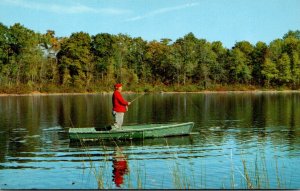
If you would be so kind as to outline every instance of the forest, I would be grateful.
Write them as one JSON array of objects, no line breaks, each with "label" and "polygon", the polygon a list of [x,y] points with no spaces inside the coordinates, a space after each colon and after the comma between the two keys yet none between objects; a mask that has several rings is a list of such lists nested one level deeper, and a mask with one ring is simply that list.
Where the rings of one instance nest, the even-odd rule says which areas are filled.
[{"label": "forest", "polygon": [[300,30],[293,31],[289,30],[281,39],[275,39],[268,44],[260,41],[254,45],[246,41],[237,41],[232,48],[228,49],[219,41],[209,42],[205,39],[197,38],[193,33],[189,33],[184,36],[173,41],[167,38],[145,42],[141,37],[133,38],[126,34],[115,35],[106,33],[91,35],[85,32],[74,32],[68,37],[57,37],[54,30],[49,30],[44,34],[32,30],[19,23],[9,26],[0,23],[0,93],[27,93],[36,91],[48,93],[73,92],[104,92],[113,90],[113,85],[118,82],[124,84],[124,90],[137,92],[174,91],[234,90],[273,89],[289,89],[296,90],[300,89]]}]

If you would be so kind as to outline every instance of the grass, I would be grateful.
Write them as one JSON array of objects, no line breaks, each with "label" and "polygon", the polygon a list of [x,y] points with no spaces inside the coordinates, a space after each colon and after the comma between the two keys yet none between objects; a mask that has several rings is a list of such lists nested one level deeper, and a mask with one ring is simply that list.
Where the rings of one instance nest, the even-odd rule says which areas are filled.
[{"label": "grass", "polygon": [[[228,189],[274,189],[274,185],[271,181],[276,181],[276,189],[283,189],[287,186],[285,181],[282,167],[279,164],[279,159],[275,156],[275,160],[269,161],[266,157],[263,149],[258,149],[254,159],[247,159],[247,155],[242,152],[237,156],[241,157],[240,161],[234,161],[235,154],[234,156],[231,149],[230,158],[225,154],[225,163],[229,162],[230,166],[229,167],[228,175],[225,182],[220,182],[220,185],[216,185],[215,189],[221,188]],[[192,165],[188,166],[180,163],[177,149],[170,148],[166,138],[165,152],[169,152],[171,157],[166,160],[169,168],[169,172],[165,171],[161,173],[161,177],[153,177],[158,180],[161,188],[165,189],[170,187],[174,189],[207,189],[207,178],[206,169],[210,169],[210,166],[207,166],[205,162],[205,158],[201,159],[201,165],[197,174],[194,174],[195,167]],[[110,171],[112,156],[108,153],[112,152],[102,143],[100,143],[104,154],[104,159],[101,160],[100,165],[96,165],[92,159],[92,155],[87,152],[85,158],[87,157],[89,161],[83,161],[87,166],[87,167],[94,176],[97,183],[97,188],[100,189],[114,188],[113,183],[110,178],[111,176],[111,169]],[[147,189],[151,184],[148,180],[147,174],[148,167],[146,163],[142,163],[138,160],[134,160],[137,161],[131,165],[128,174],[124,174],[124,183],[122,187],[124,186],[130,189]],[[88,151],[88,148],[81,143],[84,150]],[[115,147],[119,147],[114,140]],[[192,159],[183,159],[187,161]],[[275,172],[275,174],[270,174],[271,172]],[[161,169],[157,169],[158,173]],[[170,180],[171,178],[171,182],[167,182]]]},{"label": "grass", "polygon": [[[94,176],[96,180],[97,184],[97,189],[104,189],[105,187],[105,177],[108,172],[109,164],[110,164],[108,155],[107,154],[103,155],[105,156],[103,161],[102,161],[101,165],[97,166],[93,161],[92,159],[92,155],[88,152],[88,150],[83,141],[80,141],[80,143],[85,152],[85,157],[83,158],[88,158],[88,161],[83,160],[83,166],[87,166],[85,164],[87,163],[88,168]],[[105,151],[106,151],[106,147],[103,147],[104,151]],[[103,152],[105,153],[107,152]]]},{"label": "grass", "polygon": [[173,184],[175,189],[191,189],[196,188],[195,178],[194,174],[190,175],[190,174],[186,172],[186,169],[180,167],[179,163],[175,161],[172,170],[171,168],[171,172],[173,179]]},{"label": "grass", "polygon": [[[182,85],[173,84],[167,85],[159,82],[152,84],[147,83],[129,84],[124,84],[124,90],[127,91],[139,93],[144,92],[154,92],[152,93],[161,92],[191,92],[214,91],[246,91],[261,90],[265,91],[270,90],[280,91],[289,90],[293,90],[290,88],[285,86],[271,87],[264,87],[251,85],[239,84],[211,84],[206,87],[201,86],[203,85],[189,83]],[[3,85],[0,88],[0,94],[29,94],[33,92],[38,93],[100,93],[109,92],[113,91],[113,84],[109,85],[105,84],[97,83],[82,87],[72,86],[62,86],[52,83],[46,84],[23,84],[15,85],[17,84]]]},{"label": "grass", "polygon": [[[271,187],[271,181],[270,176],[272,176],[274,182],[275,179],[277,185],[276,189],[282,189],[287,188],[287,185],[284,178],[284,173],[283,169],[285,168],[280,168],[276,153],[273,158],[276,160],[271,161],[267,161],[267,159],[265,155],[265,152],[261,149],[259,149],[257,153],[254,161],[248,160],[248,161],[243,158],[243,154],[241,154],[242,158],[243,172],[243,182],[244,188],[249,189],[270,189]],[[275,175],[269,173],[272,173],[275,172]]]},{"label": "grass", "polygon": [[[195,177],[193,172],[191,173],[187,173],[186,171],[187,169],[181,167],[177,160],[178,158],[178,154],[175,149],[175,151],[171,151],[171,150],[168,144],[167,138],[165,139],[166,143],[166,147],[169,153],[172,153],[174,161],[173,159],[172,163],[173,163],[171,167],[169,167],[170,171],[170,175],[172,176],[173,183],[173,187],[176,189],[188,189],[195,188],[196,186],[195,181]],[[193,178],[190,178],[191,177]]]}]

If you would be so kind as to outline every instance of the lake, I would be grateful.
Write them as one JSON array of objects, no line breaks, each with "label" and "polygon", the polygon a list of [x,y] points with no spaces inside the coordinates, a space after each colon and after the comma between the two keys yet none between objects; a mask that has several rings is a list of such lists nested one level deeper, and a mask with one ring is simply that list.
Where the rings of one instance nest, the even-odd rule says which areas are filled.
[{"label": "lake", "polygon": [[[129,111],[125,115],[124,124],[164,123],[194,121],[195,125],[192,131],[200,133],[189,136],[150,139],[135,141],[98,141],[91,143],[70,143],[67,132],[69,127],[101,127],[112,123],[111,106],[111,94],[67,95],[1,96],[0,102],[0,189],[86,189],[109,188],[156,189],[160,188],[169,189],[247,189],[251,188],[286,189],[300,189],[300,93],[295,92],[285,93],[264,92],[240,93],[226,92],[228,93],[166,93],[146,94],[142,96],[129,107]],[[132,100],[139,94],[124,94],[125,99]]]}]

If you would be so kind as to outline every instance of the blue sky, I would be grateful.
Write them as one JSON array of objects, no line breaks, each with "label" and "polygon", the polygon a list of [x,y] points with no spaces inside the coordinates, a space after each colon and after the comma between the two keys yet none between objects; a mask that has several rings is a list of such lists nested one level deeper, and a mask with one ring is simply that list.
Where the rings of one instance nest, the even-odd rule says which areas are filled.
[{"label": "blue sky", "polygon": [[120,33],[127,34],[132,37],[141,37],[147,41],[154,40],[159,40],[162,38],[169,38],[174,41],[179,38],[190,32],[194,33],[197,38],[203,38],[209,41],[221,41],[226,48],[230,48],[238,41],[246,40],[254,44],[259,41],[268,43],[277,38],[281,38],[289,30],[300,30],[300,0],[0,0],[0,22],[7,26],[10,26],[18,22],[26,27],[38,32],[44,33],[49,29],[54,30],[57,36],[69,36],[74,32],[78,32],[83,31],[93,35],[100,33],[105,33],[116,34]]}]

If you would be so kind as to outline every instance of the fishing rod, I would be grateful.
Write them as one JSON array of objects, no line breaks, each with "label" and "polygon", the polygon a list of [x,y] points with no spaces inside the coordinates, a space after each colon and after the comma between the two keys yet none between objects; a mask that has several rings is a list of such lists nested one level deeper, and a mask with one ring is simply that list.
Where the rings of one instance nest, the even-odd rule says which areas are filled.
[{"label": "fishing rod", "polygon": [[131,103],[132,103],[144,95],[146,94],[142,94],[138,96],[131,101]]},{"label": "fishing rod", "polygon": [[[142,94],[138,96],[137,97],[130,101],[130,103],[132,103],[144,95],[146,94]],[[126,111],[128,111],[128,106],[126,106]]]}]

